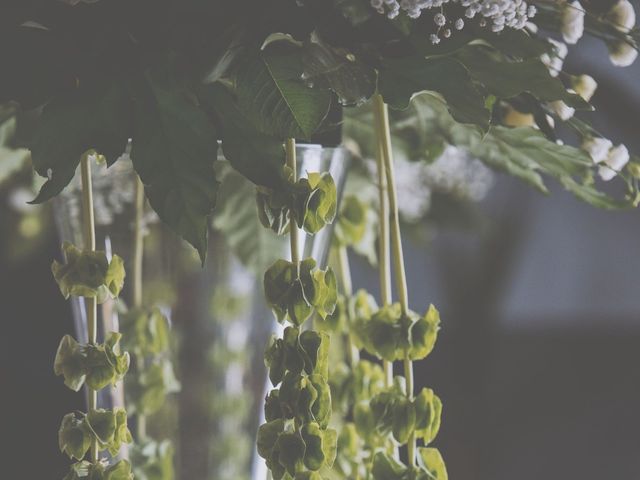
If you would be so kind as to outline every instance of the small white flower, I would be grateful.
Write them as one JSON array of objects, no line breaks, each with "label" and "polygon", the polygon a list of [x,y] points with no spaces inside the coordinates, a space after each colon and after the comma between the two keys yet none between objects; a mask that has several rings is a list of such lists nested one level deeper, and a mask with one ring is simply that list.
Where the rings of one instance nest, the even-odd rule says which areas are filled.
[{"label": "small white flower", "polygon": [[454,26],[456,30],[462,30],[464,27],[464,20],[461,18],[460,18],[456,20]]},{"label": "small white flower", "polygon": [[612,142],[608,139],[599,137],[586,137],[582,143],[581,148],[590,155],[594,163],[597,164],[605,161],[608,155],[610,150],[613,146]]},{"label": "small white flower", "polygon": [[609,153],[602,166],[600,167],[598,172],[603,181],[608,181],[615,177],[629,161],[629,152],[624,144],[621,144],[616,147],[612,148]]},{"label": "small white flower", "polygon": [[434,21],[437,26],[444,26],[446,23],[446,17],[441,13],[437,13],[434,17]]},{"label": "small white flower", "polygon": [[541,60],[548,68],[551,76],[558,76],[563,67],[565,59],[568,53],[568,48],[566,44],[552,39],[546,39],[554,46],[554,51],[550,54],[546,53],[541,56]]},{"label": "small white flower", "polygon": [[623,32],[627,32],[635,26],[636,20],[635,11],[631,3],[627,0],[619,0],[609,11],[606,15],[607,20],[617,29]]},{"label": "small white flower", "polygon": [[591,76],[584,74],[572,78],[572,86],[576,93],[582,97],[586,102],[590,101],[594,94],[598,86],[596,81]]},{"label": "small white flower", "polygon": [[552,109],[561,120],[566,121],[573,117],[575,110],[574,108],[570,107],[560,100],[549,103]]},{"label": "small white flower", "polygon": [[440,38],[435,34],[431,34],[430,36],[430,40],[432,44],[436,45],[440,43]]},{"label": "small white flower", "polygon": [[583,36],[584,30],[584,23],[585,11],[579,1],[575,1],[564,4],[561,14],[561,30],[563,38],[568,44],[576,44],[579,39]]},{"label": "small white flower", "polygon": [[638,55],[638,50],[625,41],[620,41],[608,45],[609,53],[609,58],[613,65],[621,67],[625,67],[630,66],[634,62]]}]

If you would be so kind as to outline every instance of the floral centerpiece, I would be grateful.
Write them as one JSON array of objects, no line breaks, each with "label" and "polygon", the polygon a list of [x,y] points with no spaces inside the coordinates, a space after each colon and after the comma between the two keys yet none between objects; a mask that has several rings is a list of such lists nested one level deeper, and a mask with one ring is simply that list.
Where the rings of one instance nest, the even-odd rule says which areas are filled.
[{"label": "floral centerpiece", "polygon": [[[274,388],[268,395],[256,445],[275,479],[363,478],[382,479],[447,479],[447,472],[441,452],[431,446],[440,426],[442,403],[431,389],[414,392],[413,362],[424,359],[434,348],[441,319],[433,306],[423,316],[409,309],[398,208],[393,151],[413,162],[431,162],[451,146],[546,193],[549,177],[587,203],[606,209],[634,208],[639,203],[640,162],[622,145],[614,145],[587,122],[596,79],[563,70],[563,61],[584,34],[605,42],[612,65],[625,66],[635,61],[640,35],[630,1],[498,0],[310,0],[60,1],[14,0],[3,18],[3,58],[8,58],[0,83],[0,99],[17,119],[18,143],[29,148],[35,171],[46,179],[34,202],[44,202],[58,195],[74,176],[81,161],[86,175],[88,156],[99,155],[112,165],[131,141],[130,156],[150,205],[165,224],[197,249],[204,261],[211,215],[216,207],[220,182],[215,164],[219,147],[232,168],[254,184],[261,224],[276,234],[290,236],[291,256],[272,265],[263,277],[267,301],[285,329],[282,337],[272,339],[265,356]],[[61,449],[78,460],[67,478],[130,479],[130,465],[124,461],[108,466],[98,453],[131,439],[121,412],[103,412],[91,402],[88,414],[66,416],[61,429]],[[367,171],[379,194],[374,206],[350,196],[338,207],[335,183],[325,171],[301,175],[296,171],[295,142],[332,142],[342,137],[364,158],[376,158]],[[125,361],[113,336],[104,346],[91,339],[84,347],[65,336],[56,366],[73,389],[101,387],[125,374]],[[68,265],[53,267],[64,294],[81,294],[94,303],[119,291],[123,273],[118,272],[117,289],[111,282],[111,267],[89,243],[82,250],[66,245]],[[374,235],[382,294],[378,302],[365,292],[352,289],[346,252]],[[334,269],[319,267],[313,259],[300,258],[298,231],[314,234],[336,219]],[[95,350],[116,369],[92,386],[96,366],[83,360]],[[329,362],[329,343],[345,340],[344,359]],[[570,143],[561,141],[555,132],[561,126],[573,134]],[[85,183],[86,217],[90,223],[90,184]],[[602,190],[602,182],[617,181],[621,188]],[[71,371],[70,357],[82,364],[81,371]],[[395,362],[402,364],[403,375],[393,376]],[[378,361],[360,360],[362,349]],[[397,302],[392,301],[392,265]]]}]

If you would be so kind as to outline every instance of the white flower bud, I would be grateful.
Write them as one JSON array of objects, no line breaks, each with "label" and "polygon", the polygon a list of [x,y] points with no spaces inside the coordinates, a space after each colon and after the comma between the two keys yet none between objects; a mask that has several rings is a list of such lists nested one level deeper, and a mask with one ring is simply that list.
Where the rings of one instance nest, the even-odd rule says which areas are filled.
[{"label": "white flower bud", "polygon": [[586,102],[590,101],[594,94],[596,90],[598,85],[594,78],[588,75],[584,74],[572,78],[572,86],[576,93],[582,97]]},{"label": "white flower bud", "polygon": [[584,23],[585,11],[579,1],[576,1],[564,4],[561,14],[561,30],[563,38],[568,44],[576,44],[579,39],[583,36],[584,30]]},{"label": "white flower bud", "polygon": [[620,144],[610,150],[608,155],[604,162],[604,165],[600,167],[598,172],[600,176],[604,181],[608,181],[615,177],[629,161],[629,152],[624,144]]},{"label": "white flower bud", "polygon": [[597,164],[605,161],[609,153],[609,151],[613,146],[612,142],[608,139],[599,137],[586,137],[582,143],[581,148],[590,155],[594,163]]},{"label": "white flower bud", "polygon": [[551,108],[562,121],[566,121],[573,117],[575,110],[574,108],[570,107],[560,100],[549,103]]},{"label": "white flower bud", "polygon": [[606,19],[617,29],[623,32],[627,32],[635,26],[636,20],[635,11],[631,3],[627,0],[620,0],[606,13]]},{"label": "white flower bud", "polygon": [[550,75],[555,77],[559,74],[563,67],[565,59],[568,53],[568,48],[566,44],[552,39],[547,40],[554,46],[554,52],[550,54],[545,53],[540,58],[542,62],[549,68]]},{"label": "white flower bud", "polygon": [[638,55],[638,51],[630,44],[624,41],[620,41],[608,45],[609,53],[609,58],[613,65],[621,67],[625,67],[630,66],[634,62]]}]

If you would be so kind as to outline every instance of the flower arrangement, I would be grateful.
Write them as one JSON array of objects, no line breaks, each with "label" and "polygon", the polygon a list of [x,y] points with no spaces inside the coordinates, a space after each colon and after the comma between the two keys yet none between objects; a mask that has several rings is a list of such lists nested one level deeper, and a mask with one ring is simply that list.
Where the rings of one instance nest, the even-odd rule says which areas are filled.
[{"label": "flower arrangement", "polygon": [[[630,1],[498,0],[244,0],[130,2],[102,1],[14,2],[2,33],[9,60],[0,83],[0,102],[14,102],[19,136],[30,150],[34,168],[46,180],[34,202],[45,202],[63,191],[90,150],[114,163],[131,140],[130,156],[151,207],[165,224],[197,249],[204,262],[211,215],[222,179],[214,168],[219,147],[234,170],[254,184],[261,223],[275,234],[290,236],[291,258],[275,262],[263,276],[267,301],[279,321],[287,324],[283,337],[272,339],[265,356],[274,388],[265,399],[265,422],[258,433],[258,450],[276,479],[362,478],[383,479],[447,479],[447,472],[441,452],[431,446],[439,429],[443,405],[431,389],[414,392],[413,362],[423,360],[434,348],[441,319],[433,306],[423,315],[410,311],[402,248],[394,153],[409,161],[428,163],[452,147],[545,193],[549,176],[582,201],[606,209],[634,208],[639,202],[640,162],[624,145],[615,145],[586,122],[597,83],[591,76],[567,73],[562,67],[572,45],[586,34],[605,42],[613,66],[628,66],[636,59],[640,35]],[[319,142],[340,136],[370,163],[378,200],[373,208],[352,196],[339,205],[333,178],[325,171],[298,176],[295,159],[295,141]],[[53,268],[63,293],[99,298],[115,294],[122,277],[100,258],[66,247],[68,265]],[[357,246],[368,234],[376,238],[381,284],[380,306],[367,292],[353,292],[346,249]],[[325,269],[299,256],[298,229],[314,235],[337,217],[333,268]],[[70,478],[83,478],[100,469],[101,478],[129,478],[129,466],[105,468],[96,458],[96,442],[88,435],[92,463],[81,462]],[[100,267],[98,281],[79,283],[75,275],[81,263],[90,260]],[[91,402],[86,418],[69,417],[62,435],[91,425],[97,411]],[[345,340],[344,359],[329,362],[329,342]],[[61,441],[61,448],[80,461],[86,452],[84,436],[79,449]],[[556,138],[556,123],[574,134],[573,146]],[[600,182],[616,179],[621,186],[616,197],[603,190]],[[61,352],[81,352],[97,346],[80,347],[68,338]],[[118,442],[129,439],[124,423],[118,423]],[[108,439],[96,438],[116,453],[115,435]],[[114,336],[107,352],[121,359]],[[359,360],[362,349],[379,361]],[[76,376],[67,380],[77,390],[83,382]],[[393,364],[402,364],[403,375],[394,376]],[[392,276],[397,302],[392,301]]]}]

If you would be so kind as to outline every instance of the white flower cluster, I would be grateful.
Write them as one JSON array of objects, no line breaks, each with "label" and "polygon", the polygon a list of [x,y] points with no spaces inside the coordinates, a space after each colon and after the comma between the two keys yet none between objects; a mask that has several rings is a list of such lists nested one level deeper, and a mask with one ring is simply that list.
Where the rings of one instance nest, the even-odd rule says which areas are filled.
[{"label": "white flower cluster", "polygon": [[612,143],[609,139],[598,137],[587,137],[582,144],[582,149],[588,153],[592,158],[595,164],[600,165],[598,173],[602,180],[608,181],[615,177],[629,162],[630,156],[627,147],[623,144],[613,147]]},{"label": "white flower cluster", "polygon": [[435,44],[440,43],[440,33],[445,38],[451,37],[451,27],[460,31],[464,26],[465,19],[461,18],[448,19],[441,7],[448,3],[457,4],[466,8],[464,16],[468,19],[480,17],[479,25],[488,27],[494,32],[499,32],[506,28],[520,29],[524,28],[530,18],[534,17],[536,13],[536,6],[530,5],[524,0],[379,0],[370,0],[372,7],[382,14],[386,14],[390,18],[396,18],[402,10],[411,18],[419,18],[424,10],[438,8],[442,10],[434,16],[434,21],[438,28],[438,34],[431,34],[431,42]]}]

